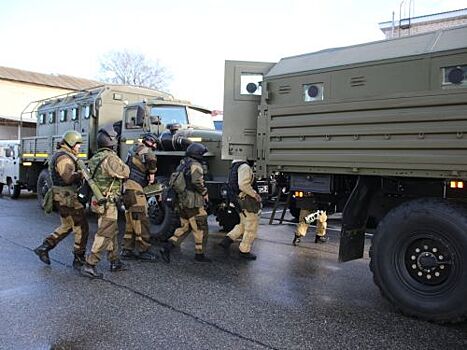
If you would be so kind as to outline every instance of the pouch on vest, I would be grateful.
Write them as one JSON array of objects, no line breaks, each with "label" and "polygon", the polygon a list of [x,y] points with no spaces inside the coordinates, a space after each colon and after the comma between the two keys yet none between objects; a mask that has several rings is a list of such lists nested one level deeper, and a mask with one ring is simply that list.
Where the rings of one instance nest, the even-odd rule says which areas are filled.
[{"label": "pouch on vest", "polygon": [[45,195],[43,199],[42,205],[43,209],[46,214],[49,214],[53,212],[53,189],[51,188],[49,188]]}]

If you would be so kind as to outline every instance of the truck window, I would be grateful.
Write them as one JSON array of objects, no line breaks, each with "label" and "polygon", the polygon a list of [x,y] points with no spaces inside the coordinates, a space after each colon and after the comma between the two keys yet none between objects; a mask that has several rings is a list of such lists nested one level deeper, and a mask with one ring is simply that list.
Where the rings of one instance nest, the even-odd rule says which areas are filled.
[{"label": "truck window", "polygon": [[46,116],[45,113],[40,113],[38,116],[38,120],[39,124],[45,124],[46,120]]},{"label": "truck window", "polygon": [[173,123],[177,123],[181,124],[185,126],[188,124],[187,119],[187,114],[186,110],[184,106],[156,106],[151,108],[151,116],[160,116],[161,122],[165,125]]},{"label": "truck window", "polygon": [[60,122],[66,122],[67,118],[67,110],[61,110],[60,113]]},{"label": "truck window", "polygon": [[90,118],[92,114],[92,104],[88,105],[86,105],[83,109],[83,115],[84,119],[90,119]]},{"label": "truck window", "polygon": [[125,128],[128,129],[135,129],[142,128],[144,123],[144,111],[142,108],[138,107],[133,107],[135,108],[131,108],[127,109],[125,117]]},{"label": "truck window", "polygon": [[49,112],[48,115],[48,122],[51,124],[55,123],[55,112]]},{"label": "truck window", "polygon": [[188,107],[188,116],[190,126],[202,128],[200,129],[208,129],[213,130],[215,129],[214,124],[210,111],[206,111],[197,109],[196,108]]},{"label": "truck window", "polygon": [[261,94],[261,83],[263,79],[263,75],[261,74],[249,73],[242,73],[240,77],[240,90],[241,88],[240,94],[243,95],[256,95],[260,96]]},{"label": "truck window", "polygon": [[78,108],[73,108],[72,111],[71,116],[71,120],[74,121],[78,120],[78,117],[79,113]]}]

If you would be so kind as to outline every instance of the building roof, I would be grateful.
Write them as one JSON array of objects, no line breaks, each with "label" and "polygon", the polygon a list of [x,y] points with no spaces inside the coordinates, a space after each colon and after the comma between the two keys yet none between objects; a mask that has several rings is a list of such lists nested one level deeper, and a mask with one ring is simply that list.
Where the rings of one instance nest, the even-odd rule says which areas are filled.
[{"label": "building roof", "polygon": [[[439,13],[409,18],[403,18],[400,20],[406,23],[409,19],[411,24],[424,23],[452,19],[460,17],[467,17],[467,8],[463,9]],[[381,30],[391,28],[393,24],[392,21],[386,21],[381,23],[380,21],[379,26]],[[399,23],[399,19],[394,22]]]},{"label": "building roof", "polygon": [[467,26],[451,28],[438,31],[399,38],[379,41],[345,47],[329,49],[308,54],[284,58],[269,71],[266,76],[270,77],[302,72],[353,65],[363,63],[397,58],[409,56],[414,56],[437,52],[459,49],[463,49],[467,47]]},{"label": "building roof", "polygon": [[6,80],[33,84],[67,89],[74,90],[81,90],[90,88],[102,84],[101,82],[59,74],[46,74],[28,71],[12,68],[0,66],[0,80]]}]

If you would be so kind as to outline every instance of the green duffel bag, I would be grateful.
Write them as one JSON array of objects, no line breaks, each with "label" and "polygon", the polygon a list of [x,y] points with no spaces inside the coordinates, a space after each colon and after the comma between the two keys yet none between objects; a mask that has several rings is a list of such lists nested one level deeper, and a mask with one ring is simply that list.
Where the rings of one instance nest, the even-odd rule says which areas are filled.
[{"label": "green duffel bag", "polygon": [[49,214],[53,212],[53,189],[51,188],[49,188],[45,195],[43,199],[42,205],[43,209],[46,214]]}]

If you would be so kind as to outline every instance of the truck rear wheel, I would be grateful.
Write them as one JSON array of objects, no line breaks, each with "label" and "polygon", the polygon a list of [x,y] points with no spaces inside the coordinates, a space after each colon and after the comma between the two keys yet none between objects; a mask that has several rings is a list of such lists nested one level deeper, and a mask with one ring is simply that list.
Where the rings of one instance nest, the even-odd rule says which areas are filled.
[{"label": "truck rear wheel", "polygon": [[10,178],[8,181],[8,190],[10,198],[15,199],[17,199],[20,195],[21,189],[19,185],[14,183]]},{"label": "truck rear wheel", "polygon": [[446,201],[435,199],[420,199],[405,203],[391,210],[379,224],[370,249],[370,267],[373,273],[375,283],[393,306],[404,314],[422,319],[441,323],[452,322],[459,322],[467,318],[467,238],[467,211],[463,207]]},{"label": "truck rear wheel", "polygon": [[239,222],[240,224],[240,218],[238,213],[236,209],[231,207],[228,207],[224,206],[216,210],[216,219],[218,222],[220,227],[223,232],[230,232]]},{"label": "truck rear wheel", "polygon": [[169,207],[162,202],[158,201],[156,197],[150,197],[148,200],[148,211],[150,220],[153,225],[151,227],[151,235],[156,239],[160,241],[167,241],[173,234],[176,228],[179,227],[180,223],[178,215]]},{"label": "truck rear wheel", "polygon": [[51,188],[52,184],[48,169],[43,169],[40,173],[37,182],[37,197],[40,207],[42,208],[43,199],[49,188]]}]

